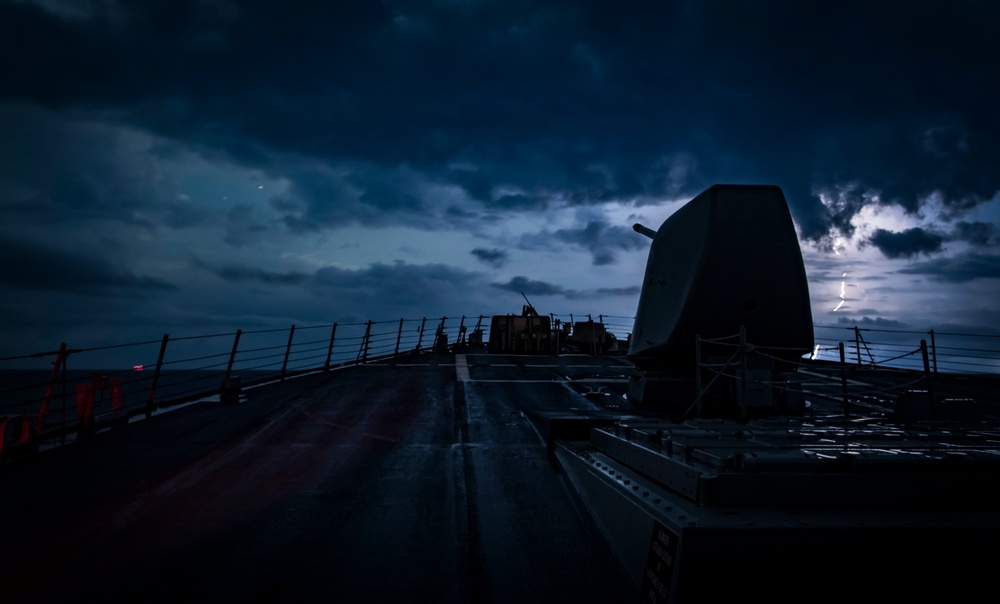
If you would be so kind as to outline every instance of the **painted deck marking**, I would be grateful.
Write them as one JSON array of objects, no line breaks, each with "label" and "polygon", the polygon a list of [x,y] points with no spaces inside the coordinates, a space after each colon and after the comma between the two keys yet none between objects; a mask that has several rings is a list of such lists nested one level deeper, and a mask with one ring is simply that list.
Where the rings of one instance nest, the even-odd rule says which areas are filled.
[{"label": "painted deck marking", "polygon": [[471,380],[465,354],[461,354],[455,356],[456,378],[458,382],[467,382]]}]

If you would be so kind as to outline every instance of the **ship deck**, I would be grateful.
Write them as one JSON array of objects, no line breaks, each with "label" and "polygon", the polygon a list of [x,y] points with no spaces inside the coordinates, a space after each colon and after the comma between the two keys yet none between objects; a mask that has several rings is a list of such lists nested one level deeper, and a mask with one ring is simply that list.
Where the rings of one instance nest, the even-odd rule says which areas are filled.
[{"label": "ship deck", "polygon": [[[686,602],[754,593],[772,601],[803,601],[823,593],[896,595],[973,594],[989,580],[1000,540],[1000,403],[995,378],[942,377],[933,383],[941,404],[924,410],[917,394],[911,414],[935,414],[935,421],[892,422],[887,415],[901,387],[915,387],[912,373],[856,369],[843,376],[836,365],[815,364],[800,372],[808,409],[798,418],[678,421],[653,408],[635,408],[623,397],[634,366],[621,356],[418,353],[242,389],[238,404],[202,401],[1,467],[0,587],[4,602],[32,602],[91,596],[110,601],[153,602],[187,601]],[[845,407],[841,395],[846,379],[859,391]],[[953,421],[959,407],[974,409],[975,421]]]},{"label": "ship deck", "polygon": [[0,583],[5,603],[85,598],[129,602],[268,601],[602,602],[637,600],[636,592],[585,511],[579,505],[528,417],[535,412],[602,412],[602,408],[567,386],[568,376],[603,375],[614,381],[632,368],[622,357],[459,355],[429,353],[307,376],[243,390],[240,404],[201,403],[98,434],[89,441],[49,451],[24,462],[5,465],[1,471]]}]

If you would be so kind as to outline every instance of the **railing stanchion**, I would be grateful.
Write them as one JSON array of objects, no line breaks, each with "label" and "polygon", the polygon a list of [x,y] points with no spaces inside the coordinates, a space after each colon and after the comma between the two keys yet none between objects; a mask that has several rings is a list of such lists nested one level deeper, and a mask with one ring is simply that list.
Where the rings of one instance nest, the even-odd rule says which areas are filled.
[{"label": "railing stanchion", "polygon": [[[445,322],[447,317],[442,316],[441,321],[436,330],[436,334],[431,348],[435,351],[439,351],[444,341],[446,341],[447,337],[445,333]],[[443,351],[447,351],[446,346]]]},{"label": "railing stanchion", "polygon": [[62,384],[61,388],[62,400],[62,413],[60,435],[60,445],[64,447],[66,438],[67,388],[67,364],[64,359],[62,366]]},{"label": "railing stanchion", "polygon": [[422,340],[425,328],[426,318],[427,317],[423,317],[421,323],[419,330],[418,342],[414,351],[418,352],[421,350]]},{"label": "railing stanchion", "polygon": [[855,340],[857,359],[857,363],[858,367],[862,367],[861,352],[861,340],[859,327],[855,326],[854,328],[855,336]]},{"label": "railing stanchion", "polygon": [[371,326],[373,322],[369,320],[366,325],[366,330],[362,340],[361,348],[360,348],[358,356],[361,364],[366,364],[369,350],[369,345]]},{"label": "railing stanchion", "polygon": [[333,323],[330,341],[328,351],[324,368],[324,371],[329,371],[331,364],[331,359],[333,350],[337,327],[337,322]]},{"label": "railing stanchion", "polygon": [[169,334],[164,334],[162,340],[153,377],[151,383],[146,405],[145,414],[147,419],[151,418],[155,405],[155,395],[158,382],[161,372],[166,349],[169,338]]},{"label": "railing stanchion", "polygon": [[35,429],[37,434],[41,433],[45,416],[47,412],[50,400],[55,388],[55,384],[60,374],[60,370],[65,362],[68,353],[66,345],[63,341],[60,345],[56,360],[53,365],[53,369],[41,408],[39,412]]},{"label": "railing stanchion", "polygon": [[396,341],[394,353],[394,357],[399,356],[399,351],[404,320],[403,318],[400,318]]},{"label": "railing stanchion", "polygon": [[930,371],[927,342],[923,338],[920,342],[920,350],[922,358],[924,374],[924,380],[926,385],[932,419],[938,419],[939,415],[934,395],[933,384]]},{"label": "railing stanchion", "polygon": [[845,418],[849,418],[849,405],[847,387],[847,368],[844,342],[839,342],[838,345],[841,365],[840,368],[840,374],[841,380],[843,405]]},{"label": "railing stanchion", "polygon": [[929,332],[931,340],[931,351],[933,366],[933,374],[936,376],[938,372],[936,351],[935,334],[934,330],[932,328]]},{"label": "railing stanchion", "polygon": [[242,330],[238,329],[235,334],[235,336],[230,356],[227,367],[225,376],[224,381],[230,378],[235,359],[237,353],[239,341],[242,334]]},{"label": "railing stanchion", "polygon": [[294,335],[295,329],[295,325],[293,324],[290,329],[288,340],[287,344],[280,376],[280,381],[284,381],[287,371],[287,366]]}]

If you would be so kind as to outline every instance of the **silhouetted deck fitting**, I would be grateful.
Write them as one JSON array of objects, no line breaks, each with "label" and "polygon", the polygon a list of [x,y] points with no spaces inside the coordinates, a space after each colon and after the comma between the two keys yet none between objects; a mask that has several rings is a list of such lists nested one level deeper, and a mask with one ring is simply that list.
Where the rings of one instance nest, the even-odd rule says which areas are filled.
[{"label": "silhouetted deck fitting", "polygon": [[633,226],[633,230],[651,239],[655,237],[657,231],[651,229],[639,223],[635,223]]}]

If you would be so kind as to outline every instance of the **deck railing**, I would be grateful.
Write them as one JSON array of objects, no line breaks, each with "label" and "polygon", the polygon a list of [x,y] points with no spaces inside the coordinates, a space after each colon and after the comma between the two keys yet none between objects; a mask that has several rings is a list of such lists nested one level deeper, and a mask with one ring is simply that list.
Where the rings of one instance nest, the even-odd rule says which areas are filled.
[{"label": "deck railing", "polygon": [[[106,427],[151,415],[194,401],[229,395],[240,388],[287,379],[303,374],[365,364],[442,347],[468,344],[476,331],[482,342],[489,342],[490,316],[479,315],[328,324],[183,336],[164,335],[159,339],[83,348],[63,344],[50,351],[0,358],[0,461],[16,456],[18,451],[66,443]],[[815,359],[838,360],[842,342],[846,360],[864,366],[922,369],[921,349],[926,350],[934,373],[1000,373],[1000,336],[938,332],[901,331],[854,326],[816,326]],[[551,314],[552,326],[590,320],[603,323],[625,348],[634,320],[628,316]]]},{"label": "deck railing", "polygon": [[834,326],[814,325],[816,348],[811,358],[839,361],[841,343],[844,347],[845,361],[857,366],[878,367],[882,368],[891,367],[916,370],[924,370],[923,350],[927,355],[930,373],[967,374],[1000,374],[1000,335],[986,334],[974,334],[931,330],[925,331],[897,330],[856,326]]}]

